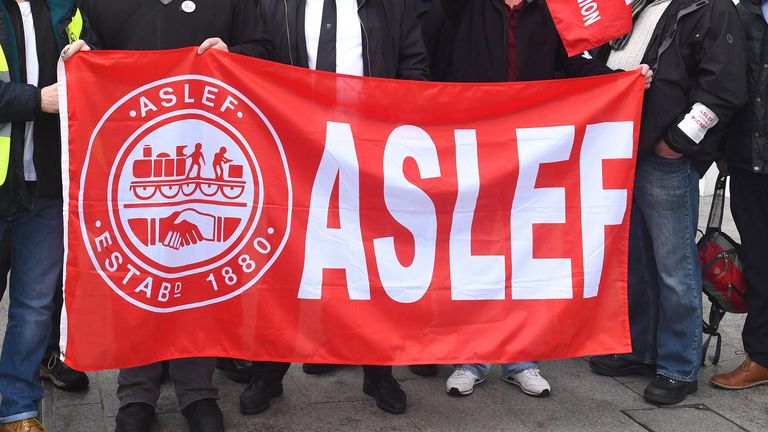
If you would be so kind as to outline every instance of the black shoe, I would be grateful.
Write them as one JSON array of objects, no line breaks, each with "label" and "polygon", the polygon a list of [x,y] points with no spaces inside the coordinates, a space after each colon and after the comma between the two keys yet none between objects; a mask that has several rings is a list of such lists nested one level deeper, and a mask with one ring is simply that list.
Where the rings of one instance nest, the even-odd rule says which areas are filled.
[{"label": "black shoe", "polygon": [[335,369],[340,367],[340,365],[332,364],[315,364],[305,363],[301,366],[304,373],[312,375],[317,375],[324,374],[330,372]]},{"label": "black shoe", "polygon": [[215,399],[208,398],[196,401],[190,404],[182,410],[182,413],[187,420],[190,432],[224,432],[224,424],[223,415]]},{"label": "black shoe", "polygon": [[412,365],[408,366],[409,370],[416,375],[424,377],[429,377],[438,375],[438,364],[424,364],[422,365]]},{"label": "black shoe", "polygon": [[150,431],[155,415],[155,408],[146,403],[130,403],[120,408],[115,419],[116,425],[115,432],[146,432]]},{"label": "black shoe", "polygon": [[613,377],[639,375],[649,377],[655,376],[656,370],[655,365],[648,364],[634,361],[624,358],[618,355],[601,355],[591,357],[589,361],[589,365],[593,372],[600,375]]},{"label": "black shoe", "polygon": [[265,411],[270,407],[270,399],[279,396],[283,394],[283,386],[282,382],[274,383],[269,383],[259,377],[254,377],[249,385],[245,389],[240,396],[240,410],[243,415],[255,415]]},{"label": "black shoe", "polygon": [[676,380],[661,375],[657,375],[655,379],[649,383],[644,392],[644,398],[649,402],[661,405],[670,405],[682,402],[688,394],[694,394],[698,389],[697,381],[688,382]]},{"label": "black shoe", "polygon": [[376,403],[377,407],[386,412],[394,414],[400,414],[405,413],[407,397],[398,382],[390,375],[385,375],[387,376],[374,378],[364,377],[363,390],[364,393],[376,399]]},{"label": "black shoe", "polygon": [[39,370],[39,374],[41,378],[50,380],[56,388],[66,391],[82,391],[87,389],[89,385],[89,378],[85,373],[72,369],[61,361],[58,353],[54,353],[42,360]]},{"label": "black shoe", "polygon": [[252,373],[252,362],[246,360],[227,358],[216,358],[216,368],[220,369],[228,379],[238,383],[248,383],[251,381]]}]

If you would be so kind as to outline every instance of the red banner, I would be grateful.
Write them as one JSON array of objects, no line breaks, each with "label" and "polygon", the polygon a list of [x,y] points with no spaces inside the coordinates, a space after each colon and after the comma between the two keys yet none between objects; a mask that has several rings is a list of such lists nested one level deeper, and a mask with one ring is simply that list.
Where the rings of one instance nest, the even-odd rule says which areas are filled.
[{"label": "red banner", "polygon": [[63,109],[66,245],[64,352],[69,365],[81,370],[128,367],[176,357],[217,356],[267,360],[362,364],[407,364],[541,360],[630,350],[626,295],[628,223],[644,79],[636,72],[551,82],[469,85],[415,82],[362,78],[311,71],[219,52],[197,56],[193,49],[162,52],[99,52],[79,54],[61,70]]},{"label": "red banner", "polygon": [[546,0],[559,33],[569,56],[579,55],[584,51],[600,46],[612,40],[627,34],[632,30],[632,17],[631,0]]}]

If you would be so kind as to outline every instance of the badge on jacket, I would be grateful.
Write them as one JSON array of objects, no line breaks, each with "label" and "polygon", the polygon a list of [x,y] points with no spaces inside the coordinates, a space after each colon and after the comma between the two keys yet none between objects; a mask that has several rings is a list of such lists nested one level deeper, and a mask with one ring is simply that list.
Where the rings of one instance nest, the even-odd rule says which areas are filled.
[{"label": "badge on jacket", "polygon": [[187,13],[193,13],[196,9],[196,5],[193,1],[189,0],[185,0],[181,5],[181,10]]}]

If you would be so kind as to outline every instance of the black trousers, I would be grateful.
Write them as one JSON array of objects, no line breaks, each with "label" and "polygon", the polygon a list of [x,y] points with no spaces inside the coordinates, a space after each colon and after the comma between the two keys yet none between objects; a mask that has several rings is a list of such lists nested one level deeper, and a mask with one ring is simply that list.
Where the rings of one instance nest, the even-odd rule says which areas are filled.
[{"label": "black trousers", "polygon": [[[253,362],[253,377],[261,379],[268,383],[281,383],[291,364],[292,363],[275,362]],[[382,377],[392,376],[392,366],[377,366],[363,365],[364,375],[366,379],[376,380]]]},{"label": "black trousers", "polygon": [[742,334],[744,349],[753,361],[768,368],[768,175],[754,174],[746,170],[732,169],[730,186],[731,196],[731,211],[740,235],[742,247],[741,253],[748,290],[747,298],[749,310]]}]

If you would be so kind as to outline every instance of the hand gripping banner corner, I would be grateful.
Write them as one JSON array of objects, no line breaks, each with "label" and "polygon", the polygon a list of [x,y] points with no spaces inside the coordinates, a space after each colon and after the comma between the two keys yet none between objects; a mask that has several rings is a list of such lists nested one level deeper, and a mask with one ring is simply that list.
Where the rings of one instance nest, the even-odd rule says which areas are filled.
[{"label": "hand gripping banner corner", "polygon": [[560,358],[630,350],[626,292],[628,225],[644,79],[635,72],[580,79],[545,82],[474,85],[431,83],[361,78],[310,71],[229,54],[184,49],[164,52],[96,52],[79,54],[61,70],[66,96],[64,167],[66,239],[65,322],[62,343],[67,363],[80,370],[131,367],[170,358],[216,356],[261,360],[361,364],[396,364],[501,362]]}]

